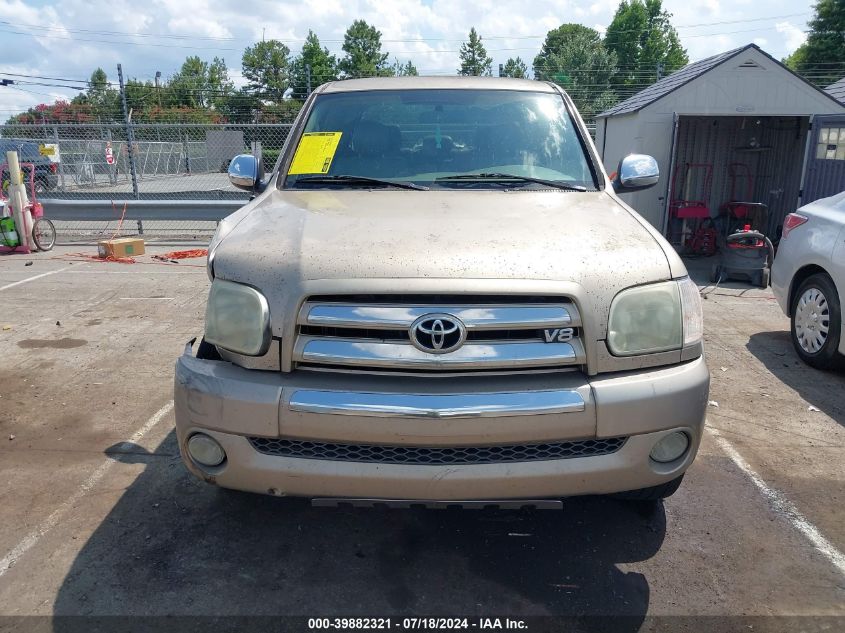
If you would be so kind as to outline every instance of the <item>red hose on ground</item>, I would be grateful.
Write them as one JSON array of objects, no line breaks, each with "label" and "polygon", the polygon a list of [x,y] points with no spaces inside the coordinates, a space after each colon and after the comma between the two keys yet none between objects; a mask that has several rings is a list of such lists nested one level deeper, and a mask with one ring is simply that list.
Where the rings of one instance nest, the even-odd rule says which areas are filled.
[{"label": "red hose on ground", "polygon": [[202,248],[204,249],[197,249],[171,252],[161,255],[162,258],[171,259],[181,259],[205,257],[208,253],[208,249]]}]

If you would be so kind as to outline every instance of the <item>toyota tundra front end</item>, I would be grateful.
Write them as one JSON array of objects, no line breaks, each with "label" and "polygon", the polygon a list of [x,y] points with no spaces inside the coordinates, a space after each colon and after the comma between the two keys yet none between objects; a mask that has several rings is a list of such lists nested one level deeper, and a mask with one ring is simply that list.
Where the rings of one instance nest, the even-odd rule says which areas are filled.
[{"label": "toyota tundra front end", "polygon": [[647,156],[627,156],[610,182],[571,100],[554,85],[531,81],[472,78],[397,78],[353,80],[324,85],[308,99],[269,178],[252,156],[237,156],[230,168],[231,182],[254,191],[257,197],[222,222],[209,248],[210,292],[203,340],[187,346],[176,367],[175,395],[178,441],[187,468],[200,478],[223,487],[282,496],[308,497],[319,503],[542,506],[571,495],[619,493],[638,499],[657,499],[673,493],[698,450],[709,389],[699,294],[676,253],[652,227],[620,200],[616,193],[655,184],[657,164]]}]

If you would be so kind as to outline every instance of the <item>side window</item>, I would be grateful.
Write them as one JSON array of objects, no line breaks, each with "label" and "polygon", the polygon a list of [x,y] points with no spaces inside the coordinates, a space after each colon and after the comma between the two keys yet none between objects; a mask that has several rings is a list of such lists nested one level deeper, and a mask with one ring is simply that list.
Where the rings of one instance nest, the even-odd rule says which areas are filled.
[{"label": "side window", "polygon": [[820,131],[816,154],[816,159],[833,160],[845,160],[845,127],[823,127]]}]

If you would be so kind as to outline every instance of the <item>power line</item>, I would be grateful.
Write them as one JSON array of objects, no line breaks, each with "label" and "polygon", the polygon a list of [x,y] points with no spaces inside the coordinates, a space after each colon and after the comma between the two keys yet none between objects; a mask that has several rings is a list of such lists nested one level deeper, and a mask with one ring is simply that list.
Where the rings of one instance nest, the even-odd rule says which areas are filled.
[{"label": "power line", "polygon": [[[217,36],[204,36],[168,33],[157,33],[73,28],[48,26],[37,24],[0,20],[0,24],[5,24],[11,27],[24,27],[37,30],[56,31],[64,33],[80,33],[90,35],[99,35],[129,37],[232,42],[248,40],[244,38]],[[702,27],[754,22],[808,16],[810,12],[794,13],[733,20],[677,25],[673,28],[679,29],[700,28]],[[435,41],[448,42],[464,41],[466,38],[446,38],[434,37],[422,38],[381,39],[382,43],[415,43]],[[482,39],[489,40],[544,39],[547,35],[486,35]],[[305,42],[307,38],[272,38],[282,42],[291,43]],[[344,39],[320,39],[325,43],[343,43]],[[640,32],[641,29],[631,29],[624,31],[616,31],[617,33]]]}]

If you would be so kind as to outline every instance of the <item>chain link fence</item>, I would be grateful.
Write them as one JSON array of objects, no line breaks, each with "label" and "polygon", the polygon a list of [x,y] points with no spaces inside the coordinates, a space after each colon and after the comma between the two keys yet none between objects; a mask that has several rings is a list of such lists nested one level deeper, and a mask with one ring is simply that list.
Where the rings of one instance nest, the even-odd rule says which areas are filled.
[{"label": "chain link fence", "polygon": [[0,125],[0,148],[3,154],[10,149],[18,149],[22,162],[33,162],[38,196],[45,199],[106,199],[110,200],[157,199],[166,200],[247,199],[249,194],[229,184],[226,171],[232,158],[239,153],[261,154],[268,168],[274,164],[290,131],[290,124],[134,124],[129,128],[122,124],[50,124],[44,125]]},{"label": "chain link fence", "polygon": [[[115,217],[113,221],[56,219],[55,223],[61,239],[82,239],[93,236],[142,233],[146,236],[177,237],[207,241],[217,222],[188,220],[178,202],[173,204],[172,219],[118,221],[124,202],[149,200],[196,201],[214,200],[231,201],[235,207],[249,198],[249,193],[231,186],[226,173],[230,160],[239,153],[261,155],[268,170],[274,165],[290,133],[291,124],[131,124],[108,124],[26,124],[0,125],[0,175],[4,192],[10,177],[5,163],[5,152],[17,149],[22,164],[32,163],[36,196],[41,200],[75,200],[84,205],[84,201],[114,201]],[[595,125],[591,122],[586,125],[593,136]]]}]

